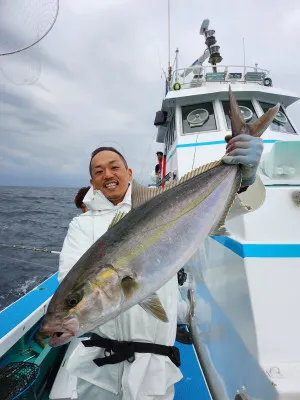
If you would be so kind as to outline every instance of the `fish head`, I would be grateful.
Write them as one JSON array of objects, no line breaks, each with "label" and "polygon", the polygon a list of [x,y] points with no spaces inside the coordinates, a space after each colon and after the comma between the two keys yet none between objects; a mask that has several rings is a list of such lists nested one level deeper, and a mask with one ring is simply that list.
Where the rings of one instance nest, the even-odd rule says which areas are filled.
[{"label": "fish head", "polygon": [[230,85],[229,87],[229,107],[231,123],[232,137],[242,134],[248,134],[255,137],[260,137],[263,133],[268,127],[278,112],[280,108],[280,104],[279,103],[270,109],[255,121],[250,124],[246,124],[238,104],[233,94]]},{"label": "fish head", "polygon": [[71,271],[62,282],[58,289],[55,293],[50,302],[40,330],[43,333],[50,337],[49,345],[53,347],[59,346],[68,342],[74,337],[78,337],[100,325],[99,321],[105,321],[105,316],[110,315],[120,308],[122,300],[121,281],[117,271],[110,265],[104,265],[97,272],[83,280],[79,278],[74,285],[69,284],[72,278]]}]

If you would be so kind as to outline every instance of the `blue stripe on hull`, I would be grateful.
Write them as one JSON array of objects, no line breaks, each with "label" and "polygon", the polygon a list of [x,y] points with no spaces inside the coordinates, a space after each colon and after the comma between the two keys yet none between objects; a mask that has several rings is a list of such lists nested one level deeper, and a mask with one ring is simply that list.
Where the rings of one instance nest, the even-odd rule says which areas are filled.
[{"label": "blue stripe on hull", "polygon": [[300,244],[257,244],[241,243],[234,240],[229,237],[221,236],[212,236],[212,240],[213,239],[236,254],[243,258],[300,258]]},{"label": "blue stripe on hull", "polygon": [[[218,140],[220,141],[216,141],[198,142],[182,144],[178,144],[175,149],[172,153],[168,155],[167,160],[167,162],[174,156],[175,152],[176,149],[183,148],[194,147],[205,146],[218,145],[227,143],[223,140]],[[279,140],[263,140],[264,143],[274,143],[278,141]]]},{"label": "blue stripe on hull", "polygon": [[33,312],[48,299],[53,295],[55,291],[58,286],[57,273],[56,273],[33,290],[5,309],[0,313],[0,339],[13,329]]},{"label": "blue stripe on hull", "polygon": [[[176,148],[182,148],[193,147],[206,146],[223,144],[227,143],[223,140],[218,140],[220,141],[214,141],[200,142],[188,143],[184,144],[180,144],[176,145]],[[266,140],[266,139],[262,141],[265,143],[274,143],[278,141],[279,140]]]}]

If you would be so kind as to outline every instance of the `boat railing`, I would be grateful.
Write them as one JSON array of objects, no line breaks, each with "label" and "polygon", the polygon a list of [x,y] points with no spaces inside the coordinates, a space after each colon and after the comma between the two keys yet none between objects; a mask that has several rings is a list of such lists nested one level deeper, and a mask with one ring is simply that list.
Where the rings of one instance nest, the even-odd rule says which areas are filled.
[{"label": "boat railing", "polygon": [[197,65],[199,66],[193,66],[186,68],[174,70],[171,81],[170,90],[177,90],[190,88],[203,86],[208,84],[217,83],[221,84],[224,83],[254,83],[267,86],[271,86],[272,82],[270,78],[268,78],[269,71],[264,69],[259,68],[256,66],[233,65],[203,66]]}]

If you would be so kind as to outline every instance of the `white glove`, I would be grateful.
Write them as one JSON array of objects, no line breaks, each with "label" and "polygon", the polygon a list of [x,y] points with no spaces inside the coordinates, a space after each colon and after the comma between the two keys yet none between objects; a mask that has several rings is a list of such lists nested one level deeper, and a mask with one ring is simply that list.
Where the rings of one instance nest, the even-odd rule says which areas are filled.
[{"label": "white glove", "polygon": [[256,172],[260,161],[263,149],[263,141],[261,138],[252,136],[247,134],[241,134],[234,137],[228,136],[227,135],[225,139],[228,143],[226,147],[226,155],[222,159],[223,162],[227,164],[239,164],[243,167],[241,168],[242,174],[242,179],[241,186],[249,186],[253,184],[255,180],[256,176]]}]

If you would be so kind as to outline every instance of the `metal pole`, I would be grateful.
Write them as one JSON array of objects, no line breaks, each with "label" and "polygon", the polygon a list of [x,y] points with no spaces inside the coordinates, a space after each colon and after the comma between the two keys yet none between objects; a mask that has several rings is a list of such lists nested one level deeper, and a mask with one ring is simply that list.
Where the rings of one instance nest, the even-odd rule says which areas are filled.
[{"label": "metal pole", "polygon": [[244,63],[244,77],[246,73],[246,62],[245,47],[245,38],[243,38],[243,49]]},{"label": "metal pole", "polygon": [[177,47],[176,52],[176,60],[175,58],[176,62],[175,64],[176,66],[176,75],[175,79],[177,83],[178,79],[178,58],[179,50]]},{"label": "metal pole", "polygon": [[172,68],[171,70],[170,55],[170,0],[168,0],[168,86],[170,89],[171,83],[171,74]]}]

